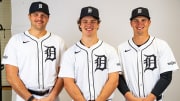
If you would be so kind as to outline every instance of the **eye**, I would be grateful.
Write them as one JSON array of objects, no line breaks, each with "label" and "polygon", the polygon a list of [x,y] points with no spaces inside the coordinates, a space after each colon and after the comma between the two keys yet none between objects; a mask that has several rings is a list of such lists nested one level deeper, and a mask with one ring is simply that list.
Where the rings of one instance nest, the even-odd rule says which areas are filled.
[{"label": "eye", "polygon": [[82,20],[83,25],[84,24],[87,24],[89,22],[85,20]]},{"label": "eye", "polygon": [[137,23],[139,21],[137,19],[133,19],[132,22]]},{"label": "eye", "polygon": [[91,23],[92,24],[94,24],[98,22],[96,20],[92,20]]},{"label": "eye", "polygon": [[140,20],[143,22],[144,22],[147,20],[145,19]]}]

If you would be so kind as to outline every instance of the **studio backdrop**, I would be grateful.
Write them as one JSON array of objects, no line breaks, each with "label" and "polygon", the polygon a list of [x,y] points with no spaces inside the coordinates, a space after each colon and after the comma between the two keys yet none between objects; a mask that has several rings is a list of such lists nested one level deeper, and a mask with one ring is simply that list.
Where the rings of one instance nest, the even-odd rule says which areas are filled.
[{"label": "studio backdrop", "polygon": [[[60,36],[66,41],[68,47],[80,40],[81,34],[78,28],[77,21],[79,17],[81,8],[87,6],[93,6],[99,9],[101,22],[100,27],[98,34],[99,38],[114,46],[115,48],[121,43],[131,38],[133,34],[129,19],[131,14],[131,10],[135,8],[140,6],[148,8],[150,13],[151,19],[150,34],[160,38],[167,41],[172,49],[177,60],[180,64],[180,48],[178,44],[180,43],[180,18],[179,20],[180,14],[180,0],[40,0],[45,2],[49,5],[50,13],[50,18],[49,22],[47,26],[47,30]],[[12,10],[12,24],[11,28],[12,32],[12,35],[28,30],[30,27],[30,23],[28,17],[29,7],[32,2],[38,0],[11,0]],[[168,88],[164,96],[164,101],[180,101],[180,96],[177,95],[180,94],[180,82],[178,78],[180,75],[179,71],[174,73],[172,83]],[[63,101],[70,101],[70,98],[64,89],[60,96]],[[123,96],[116,89],[115,97],[113,101],[123,101]]]}]

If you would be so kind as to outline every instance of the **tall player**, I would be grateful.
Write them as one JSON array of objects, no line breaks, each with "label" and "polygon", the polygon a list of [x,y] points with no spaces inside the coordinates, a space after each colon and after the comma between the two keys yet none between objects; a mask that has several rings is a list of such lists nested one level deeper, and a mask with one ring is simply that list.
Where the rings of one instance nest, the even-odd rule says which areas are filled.
[{"label": "tall player", "polygon": [[151,22],[148,9],[142,7],[138,7],[133,10],[132,13],[130,20],[131,27],[133,28],[134,35],[131,39],[126,42],[119,45],[118,47],[118,51],[120,59],[122,63],[123,72],[123,76],[121,76],[120,75],[118,88],[125,97],[127,101],[162,101],[163,91],[167,88],[171,81],[172,77],[172,71],[177,70],[178,66],[176,61],[173,55],[172,51],[166,42],[153,36],[149,35],[148,30]]},{"label": "tall player", "polygon": [[57,101],[57,97],[63,86],[63,81],[62,79],[57,77],[58,76],[60,59],[61,59],[61,56],[65,49],[64,40],[56,35],[47,31],[46,28],[49,18],[49,12],[48,5],[42,2],[33,2],[30,7],[29,10],[29,19],[31,23],[31,25],[30,29],[22,33],[12,36],[7,45],[5,49],[5,50],[2,63],[5,64],[7,80],[13,89],[17,93],[16,100],[17,101]]},{"label": "tall player", "polygon": [[79,28],[82,33],[82,36],[80,40],[74,45],[67,50],[64,54],[62,59],[61,68],[60,72],[59,77],[62,77],[64,81],[64,86],[67,91],[74,101],[111,101],[112,99],[112,94],[117,87],[118,83],[119,72],[121,69],[119,63],[118,55],[116,49],[111,46],[98,38],[97,33],[97,31],[99,28],[100,21],[98,9],[90,6],[81,9],[81,12],[80,17],[78,21]]}]

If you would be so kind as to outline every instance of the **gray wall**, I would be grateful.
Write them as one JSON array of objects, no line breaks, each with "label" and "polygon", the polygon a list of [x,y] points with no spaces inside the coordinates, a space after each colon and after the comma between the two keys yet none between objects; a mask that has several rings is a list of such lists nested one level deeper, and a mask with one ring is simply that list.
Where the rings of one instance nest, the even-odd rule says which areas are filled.
[{"label": "gray wall", "polygon": [[[1,30],[0,33],[0,44],[1,44],[0,46],[1,52],[0,54],[1,54],[2,54],[5,46],[11,35],[11,31],[9,30],[11,27],[11,11],[10,4],[10,0],[2,0],[2,2],[0,2],[0,24],[4,26],[2,27],[7,30]],[[11,99],[11,92],[10,88],[4,87],[1,89],[3,89],[2,92],[2,101],[10,101]],[[5,78],[5,72],[4,70],[1,72],[3,76],[2,77],[2,84],[3,86],[7,85]],[[2,56],[2,55],[0,55],[0,56]]]},{"label": "gray wall", "polygon": [[[151,19],[152,21],[150,29],[150,34],[154,36],[158,37],[167,41],[171,47],[173,51],[178,63],[180,63],[180,53],[179,55],[180,48],[178,44],[180,43],[180,27],[179,29],[180,23],[180,18],[179,20],[180,12],[179,13],[180,5],[180,1],[178,0],[125,0],[127,1],[121,0],[42,0],[50,5],[49,6],[51,15],[50,16],[50,20],[47,29],[52,32],[57,34],[64,38],[68,46],[73,44],[80,39],[81,33],[78,29],[77,23],[76,23],[80,13],[80,10],[82,7],[90,5],[99,8],[100,13],[100,17],[102,21],[99,31],[99,37],[105,41],[111,44],[115,47],[119,44],[132,37],[132,30],[130,26],[129,21],[130,14],[132,9],[137,7],[142,6],[149,8],[150,12]],[[12,0],[12,27],[11,25],[12,31],[12,35],[27,30],[29,26],[28,16],[27,16],[30,3],[36,0]],[[180,96],[176,96],[180,93],[180,81],[177,79],[180,75],[179,71],[175,71],[173,77],[173,79],[171,84],[165,92],[164,101],[180,101]],[[71,101],[68,95],[64,90],[60,95],[62,101]],[[122,95],[116,90],[114,101],[119,101],[123,99]],[[0,22],[2,18],[0,14]],[[5,0],[8,1],[10,0]]]}]

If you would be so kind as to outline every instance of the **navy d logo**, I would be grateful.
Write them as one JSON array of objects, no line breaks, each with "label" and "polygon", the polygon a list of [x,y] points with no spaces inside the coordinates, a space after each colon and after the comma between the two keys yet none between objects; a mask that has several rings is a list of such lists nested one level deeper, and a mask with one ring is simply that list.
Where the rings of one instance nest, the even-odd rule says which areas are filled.
[{"label": "navy d logo", "polygon": [[53,46],[44,46],[48,49],[45,50],[46,57],[45,61],[50,60],[52,61],[56,59],[56,48]]},{"label": "navy d logo", "polygon": [[106,67],[107,57],[104,55],[94,55],[98,57],[97,58],[95,61],[96,65],[97,63],[95,71],[98,70],[104,71],[102,70],[106,69]]},{"label": "navy d logo", "polygon": [[157,68],[156,61],[156,57],[153,53],[153,55],[143,55],[147,57],[146,58],[144,61],[144,64],[146,64],[146,67],[144,71],[148,70],[152,70],[152,71]]}]

